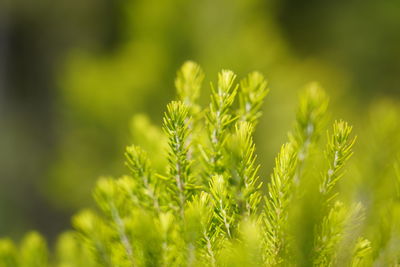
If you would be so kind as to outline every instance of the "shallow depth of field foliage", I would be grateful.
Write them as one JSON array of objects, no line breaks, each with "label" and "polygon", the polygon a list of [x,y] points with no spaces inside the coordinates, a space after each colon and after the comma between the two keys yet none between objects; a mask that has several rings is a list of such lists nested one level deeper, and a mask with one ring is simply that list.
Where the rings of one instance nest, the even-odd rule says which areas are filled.
[{"label": "shallow depth of field foliage", "polygon": [[[118,178],[100,177],[92,194],[98,208],[83,210],[71,219],[75,230],[61,234],[55,247],[49,250],[45,240],[36,232],[28,233],[17,245],[9,239],[0,239],[0,266],[9,267],[135,266],[398,266],[400,262],[400,161],[392,156],[385,157],[384,171],[372,181],[362,175],[375,170],[373,166],[361,165],[357,171],[345,171],[349,162],[370,157],[371,165],[379,163],[374,155],[376,147],[366,148],[363,156],[353,152],[358,141],[351,124],[339,118],[330,119],[328,115],[329,98],[317,83],[310,83],[300,94],[294,125],[276,156],[272,174],[263,173],[253,138],[261,113],[261,108],[269,92],[268,83],[260,72],[252,72],[240,79],[231,70],[221,70],[211,87],[210,104],[203,108],[197,101],[201,93],[209,92],[203,84],[204,72],[195,62],[186,62],[178,72],[175,82],[178,98],[167,105],[164,115],[162,130],[145,122],[146,118],[142,117],[141,129],[148,138],[142,141],[151,149],[147,151],[138,144],[127,146],[125,155],[128,174]],[[375,123],[383,140],[394,133],[399,129],[391,129],[387,120],[396,120],[396,112]],[[268,139],[268,130],[263,136]]]},{"label": "shallow depth of field foliage", "polygon": [[[100,175],[114,174],[117,178],[126,172],[123,157],[126,144],[138,144],[147,152],[156,173],[164,173],[167,161],[157,140],[167,138],[159,129],[166,105],[175,96],[174,83],[175,73],[185,59],[195,59],[205,70],[204,86],[196,103],[207,107],[209,83],[216,80],[216,73],[223,67],[229,67],[241,78],[254,69],[266,74],[271,90],[262,109],[263,113],[253,137],[257,147],[257,160],[261,165],[259,171],[266,187],[279,148],[286,140],[294,119],[298,89],[311,80],[320,81],[330,97],[328,125],[332,125],[335,118],[344,118],[349,121],[358,137],[354,147],[355,156],[346,165],[346,179],[339,180],[337,186],[343,201],[361,201],[366,207],[364,224],[374,229],[383,215],[380,208],[390,202],[393,191],[393,160],[400,149],[400,74],[400,40],[398,32],[400,24],[400,1],[350,1],[242,0],[175,0],[171,1],[149,0],[2,0],[0,6],[0,236],[20,240],[25,232],[35,228],[45,236],[52,248],[58,234],[70,228],[70,217],[83,207],[92,207],[94,202],[90,193]],[[323,148],[324,133],[318,144]],[[305,220],[301,226],[312,227]],[[298,257],[309,257],[304,252]],[[313,202],[312,194],[307,201]]]}]

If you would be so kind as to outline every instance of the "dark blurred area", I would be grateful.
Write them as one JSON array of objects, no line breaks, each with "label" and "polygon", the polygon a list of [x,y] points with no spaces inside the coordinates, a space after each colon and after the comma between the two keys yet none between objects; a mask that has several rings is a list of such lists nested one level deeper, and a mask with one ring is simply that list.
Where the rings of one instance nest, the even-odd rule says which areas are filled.
[{"label": "dark blurred area", "polygon": [[37,229],[52,239],[59,232],[70,227],[69,217],[80,208],[91,205],[91,188],[98,175],[120,175],[125,172],[123,161],[124,146],[138,140],[130,118],[137,112],[147,113],[156,125],[160,123],[165,104],[174,97],[173,81],[176,71],[185,60],[195,60],[203,66],[207,76],[203,91],[203,104],[207,101],[208,85],[220,68],[231,68],[241,76],[255,69],[262,71],[270,81],[271,93],[266,103],[263,117],[256,140],[263,144],[259,152],[261,159],[271,164],[274,154],[290,128],[296,103],[296,91],[309,81],[319,79],[332,97],[333,109],[356,125],[362,125],[363,113],[378,100],[389,99],[397,105],[400,93],[400,1],[352,1],[236,0],[206,1],[106,0],[67,0],[51,1],[5,0],[0,3],[0,236],[20,237],[26,230]]},{"label": "dark blurred area", "polygon": [[28,1],[19,0],[0,3],[0,118],[1,128],[0,177],[1,181],[0,204],[1,209],[0,235],[20,235],[24,229],[39,228],[53,235],[68,223],[70,214],[55,208],[44,198],[40,191],[40,180],[45,177],[57,149],[57,136],[55,128],[56,122],[60,120],[56,76],[69,50],[74,48],[85,49],[95,49],[102,52],[109,50],[118,41],[117,12],[117,1],[46,1]]},{"label": "dark blurred area", "polygon": [[342,0],[336,1],[296,1],[283,1],[278,13],[278,21],[290,46],[299,56],[306,57],[311,56],[321,58],[348,73],[352,78],[354,93],[366,99],[388,94],[395,96],[399,94],[400,52],[399,48],[400,42],[400,3],[394,0],[382,1],[360,1],[354,0],[346,1]]}]

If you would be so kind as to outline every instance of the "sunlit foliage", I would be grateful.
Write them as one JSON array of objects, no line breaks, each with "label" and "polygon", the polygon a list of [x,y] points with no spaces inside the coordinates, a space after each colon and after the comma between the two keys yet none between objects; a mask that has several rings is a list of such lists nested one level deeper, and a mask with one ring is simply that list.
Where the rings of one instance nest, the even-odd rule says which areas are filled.
[{"label": "sunlit foliage", "polygon": [[[99,210],[85,210],[73,217],[74,232],[63,234],[59,240],[53,257],[49,255],[46,243],[37,233],[29,233],[18,247],[7,239],[0,240],[0,266],[60,266],[305,266],[309,263],[314,266],[371,266],[375,262],[383,262],[397,267],[400,257],[396,244],[399,240],[398,219],[399,163],[394,161],[392,165],[396,193],[388,208],[394,214],[380,225],[388,236],[380,244],[369,240],[372,231],[365,231],[364,223],[367,206],[358,201],[348,200],[341,196],[340,181],[346,178],[346,165],[352,156],[355,139],[352,127],[343,120],[336,120],[324,141],[323,134],[327,119],[328,98],[318,84],[312,83],[302,92],[293,131],[288,134],[288,140],[280,149],[270,178],[259,171],[262,163],[258,162],[253,134],[261,113],[261,108],[268,91],[266,80],[259,72],[253,72],[240,82],[231,70],[222,70],[218,75],[217,83],[211,85],[211,103],[203,110],[197,102],[204,74],[195,62],[186,62],[178,73],[176,84],[179,99],[167,105],[163,121],[164,138],[157,129],[151,129],[153,148],[165,148],[165,150],[148,152],[163,154],[163,163],[152,163],[149,154],[137,144],[127,147],[125,155],[130,174],[117,179],[106,177],[99,178],[93,194]],[[314,211],[312,218],[300,218],[313,226],[309,234],[312,245],[306,244],[300,248],[297,242],[299,235],[292,223],[299,220],[297,212],[306,202],[307,208]],[[313,203],[303,200],[309,195],[315,196]],[[301,254],[308,254],[309,260],[302,259]],[[326,141],[325,149],[320,145]]]}]

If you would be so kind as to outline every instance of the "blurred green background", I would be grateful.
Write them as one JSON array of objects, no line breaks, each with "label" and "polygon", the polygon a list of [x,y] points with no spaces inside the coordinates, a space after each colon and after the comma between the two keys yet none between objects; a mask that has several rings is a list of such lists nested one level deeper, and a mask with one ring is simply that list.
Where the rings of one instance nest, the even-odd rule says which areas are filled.
[{"label": "blurred green background", "polygon": [[[123,162],[124,147],[134,142],[151,142],[152,133],[137,130],[144,124],[160,125],[164,106],[175,96],[174,81],[176,71],[185,60],[194,60],[202,66],[206,74],[201,101],[204,106],[208,102],[209,82],[216,80],[216,72],[222,68],[232,69],[241,77],[253,70],[260,70],[267,77],[271,91],[264,106],[264,113],[256,135],[259,158],[264,166],[261,173],[263,179],[268,180],[274,157],[294,120],[298,90],[310,81],[318,80],[331,96],[331,118],[344,118],[354,125],[359,140],[349,173],[354,177],[352,184],[342,184],[344,189],[357,186],[361,199],[392,181],[383,179],[394,157],[400,150],[400,1],[348,0],[325,1],[307,0],[208,0],[198,1],[182,0],[168,1],[146,0],[36,0],[2,0],[0,4],[0,236],[19,238],[26,230],[37,229],[52,240],[59,232],[69,228],[71,215],[82,207],[92,205],[91,188],[99,175],[119,175],[126,172]],[[367,202],[373,205],[385,199],[374,200],[370,197]],[[133,116],[145,112],[149,117]]]}]

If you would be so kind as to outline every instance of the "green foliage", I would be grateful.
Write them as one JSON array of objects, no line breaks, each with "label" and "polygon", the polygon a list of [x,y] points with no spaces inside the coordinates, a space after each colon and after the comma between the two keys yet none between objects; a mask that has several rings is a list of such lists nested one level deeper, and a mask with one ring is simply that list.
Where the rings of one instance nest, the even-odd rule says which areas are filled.
[{"label": "green foliage", "polygon": [[368,258],[371,253],[371,244],[369,240],[363,238],[359,238],[354,249],[351,263],[351,267],[358,267],[365,266],[370,263],[368,263]]},{"label": "green foliage", "polygon": [[[152,168],[151,168],[149,159],[147,157],[147,153],[137,146],[131,146],[127,147],[125,155],[127,165],[131,171],[133,176],[135,180],[139,185],[134,185],[130,179],[124,179],[125,183],[125,192],[131,195],[131,199],[138,205],[144,205],[145,208],[153,208],[155,212],[160,212],[159,193],[159,184],[154,176]],[[137,194],[132,194],[134,192]]]},{"label": "green foliage", "polygon": [[171,193],[171,200],[176,206],[172,208],[177,210],[181,217],[184,218],[184,211],[187,200],[191,198],[192,191],[195,187],[194,181],[192,181],[190,166],[191,164],[188,154],[188,143],[189,125],[188,109],[186,105],[181,102],[171,102],[167,107],[167,111],[164,118],[164,130],[168,137],[168,143],[169,147],[168,154],[168,174],[166,178],[168,188]]},{"label": "green foliage", "polygon": [[[135,127],[147,127],[154,140],[143,139],[151,153],[164,153],[153,149],[165,147],[166,153],[161,162],[154,162],[160,168],[153,168],[151,161],[161,156],[150,154],[138,145],[127,146],[125,155],[130,174],[117,179],[105,177],[99,179],[93,193],[98,210],[85,210],[73,217],[73,225],[76,231],[63,234],[58,241],[54,257],[49,258],[45,241],[36,233],[27,234],[18,248],[8,239],[0,240],[0,266],[56,266],[60,267],[81,266],[95,267],[100,266],[307,266],[371,266],[375,263],[397,263],[400,255],[394,247],[400,239],[400,230],[396,229],[400,212],[398,197],[395,193],[387,211],[394,212],[393,217],[381,225],[391,236],[382,239],[381,244],[361,236],[371,236],[363,223],[367,216],[362,204],[339,193],[345,166],[352,156],[355,139],[352,135],[352,127],[342,120],[333,122],[333,132],[327,136],[324,159],[319,137],[325,128],[328,99],[323,90],[315,84],[310,84],[301,95],[294,129],[289,135],[289,141],[282,146],[275,160],[275,165],[269,180],[261,175],[253,136],[261,111],[261,106],[268,92],[265,79],[258,72],[250,73],[239,85],[235,84],[236,75],[227,69],[219,73],[217,88],[211,86],[211,103],[207,109],[201,109],[196,102],[204,75],[199,66],[192,62],[186,62],[178,73],[176,84],[179,100],[168,103],[163,122],[164,138],[157,128],[141,117],[136,117]],[[312,214],[311,218],[301,218],[312,226],[308,234],[312,243],[299,248],[294,244],[303,234],[295,231],[303,228],[290,227],[298,220],[294,211],[299,210],[305,214]],[[394,164],[392,170],[398,188],[399,174],[398,165]],[[308,255],[312,260],[301,259],[302,254]],[[310,195],[311,201],[305,200],[304,194]],[[307,203],[309,211],[301,210]]]},{"label": "green foliage", "polygon": [[400,200],[400,160],[396,161],[394,165],[395,171],[395,180],[396,192],[396,196],[397,200]]},{"label": "green foliage", "polygon": [[206,159],[207,167],[207,176],[215,174],[222,174],[226,171],[223,160],[224,148],[226,140],[228,136],[228,130],[236,118],[232,115],[231,107],[234,101],[237,91],[238,86],[233,84],[236,76],[231,70],[222,70],[218,75],[218,84],[216,89],[212,84],[211,87],[212,92],[211,97],[211,102],[209,108],[206,113],[208,136],[210,144],[210,148],[207,151]]},{"label": "green foliage", "polygon": [[33,232],[26,235],[22,242],[20,249],[20,267],[42,267],[48,265],[48,251],[46,242],[37,232]]},{"label": "green foliage", "polygon": [[256,163],[255,144],[252,135],[254,127],[250,123],[241,121],[235,125],[235,131],[229,140],[229,144],[228,146],[230,153],[230,157],[232,161],[233,170],[231,173],[231,178],[235,192],[236,198],[236,202],[239,208],[239,213],[243,214],[244,213],[248,216],[255,214],[259,206],[261,199],[261,194],[260,189],[263,183],[259,181],[258,172],[260,165]]},{"label": "green foliage", "polygon": [[0,240],[0,266],[9,267],[44,267],[49,266],[49,259],[47,243],[42,236],[35,232],[29,232],[23,239],[19,247],[15,246],[11,240],[5,239]]},{"label": "green foliage", "polygon": [[196,112],[200,108],[196,105],[196,101],[199,96],[202,83],[204,78],[204,74],[200,66],[195,63],[191,61],[187,61],[177,73],[177,77],[175,81],[175,85],[179,99],[184,103],[190,108],[192,112]]},{"label": "green foliage", "polygon": [[282,264],[288,255],[287,241],[288,207],[292,192],[293,178],[297,162],[296,157],[296,152],[294,149],[292,144],[289,143],[282,146],[281,150],[276,159],[275,167],[272,175],[270,184],[268,186],[268,197],[266,198],[266,202],[264,214],[265,228],[265,252],[266,250],[265,260],[268,265],[274,266]]},{"label": "green foliage", "polygon": [[2,239],[4,240],[0,240],[0,263],[5,266],[8,267],[14,267],[18,266],[17,263],[17,250],[12,241],[7,239]]},{"label": "green foliage", "polygon": [[337,252],[337,247],[339,243],[343,238],[344,226],[347,211],[341,202],[336,202],[330,210],[328,214],[324,217],[322,223],[320,227],[320,232],[316,239],[315,246],[315,255],[314,266],[332,266]]},{"label": "green foliage", "polygon": [[258,120],[261,115],[260,109],[267,94],[268,94],[269,90],[267,90],[267,83],[262,74],[258,72],[252,72],[244,79],[240,83],[240,90],[238,95],[239,99],[239,105],[238,116],[241,121],[247,121],[253,124],[257,123]]},{"label": "green foliage", "polygon": [[320,136],[321,130],[324,125],[328,103],[328,99],[325,93],[317,83],[310,83],[305,89],[299,100],[299,107],[296,116],[296,124],[294,133],[290,135],[291,141],[297,146],[299,151],[298,156],[300,162],[303,162],[307,156],[310,148]]},{"label": "green foliage", "polygon": [[229,191],[227,183],[222,175],[216,175],[211,178],[210,185],[210,191],[213,198],[213,204],[215,212],[215,217],[217,221],[217,228],[220,233],[221,238],[227,238],[231,239],[233,236],[233,230],[235,218],[235,213],[233,209],[234,207],[233,199]]},{"label": "green foliage", "polygon": [[333,131],[332,136],[328,137],[328,141],[327,146],[325,151],[326,157],[328,164],[328,168],[322,178],[320,186],[320,192],[330,200],[336,195],[330,196],[331,192],[338,181],[342,175],[340,172],[346,162],[351,156],[353,154],[352,149],[356,138],[351,138],[350,135],[353,128],[343,121],[335,121],[333,127]]},{"label": "green foliage", "polygon": [[85,243],[82,243],[80,238],[77,233],[73,232],[66,232],[61,234],[57,241],[57,244],[55,250],[55,255],[57,260],[55,266],[60,267],[69,267],[80,266],[95,267],[96,264],[91,253]]},{"label": "green foliage", "polygon": [[299,184],[301,176],[303,175],[303,166],[311,151],[320,137],[326,118],[326,112],[328,104],[328,99],[325,93],[319,85],[315,82],[306,86],[299,98],[299,106],[296,115],[296,121],[294,131],[289,133],[290,142],[294,145],[297,152],[298,164],[295,174],[294,179],[295,184]]}]

